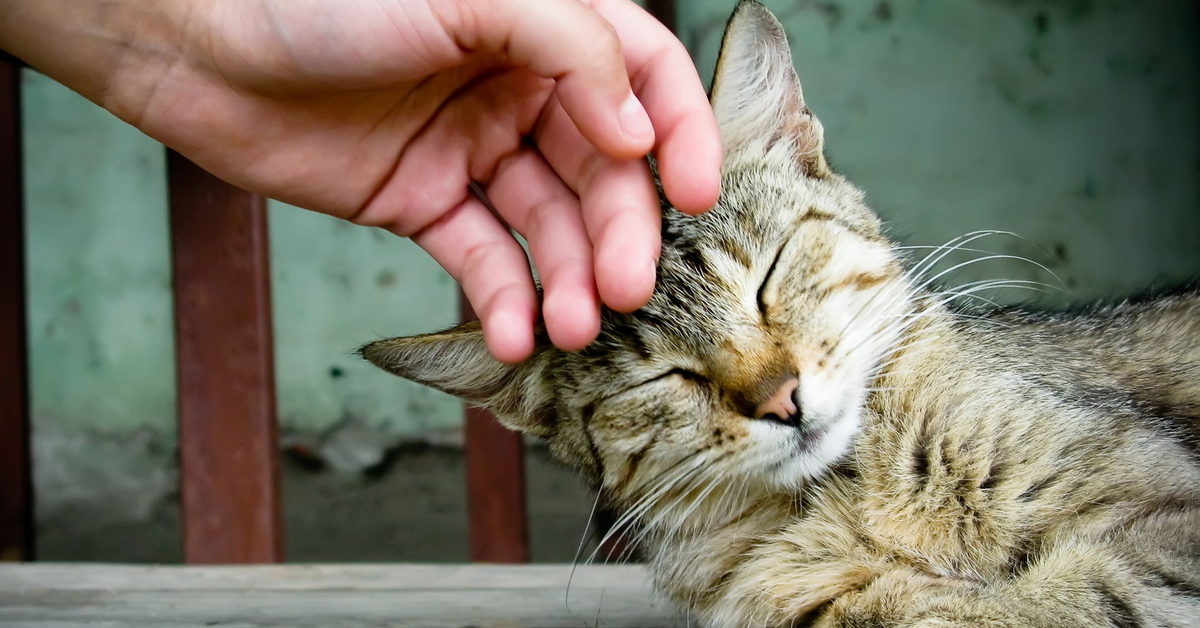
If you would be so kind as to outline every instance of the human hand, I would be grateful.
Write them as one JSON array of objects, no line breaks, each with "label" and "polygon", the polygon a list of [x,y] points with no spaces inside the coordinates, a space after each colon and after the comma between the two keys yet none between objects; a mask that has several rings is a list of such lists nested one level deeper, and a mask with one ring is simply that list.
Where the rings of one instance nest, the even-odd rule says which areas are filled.
[{"label": "human hand", "polygon": [[[412,238],[459,281],[481,319],[489,349],[499,360],[518,361],[532,352],[538,301],[526,257],[509,228],[525,237],[544,287],[543,316],[551,341],[566,350],[583,348],[599,330],[599,302],[625,312],[644,305],[652,292],[660,243],[658,198],[644,155],[654,148],[667,198],[682,211],[699,212],[713,205],[718,194],[721,151],[715,122],[687,52],[668,30],[629,0],[285,0],[113,0],[106,11],[80,14],[84,0],[16,0],[16,8],[0,26],[1,45],[232,184],[281,200]],[[477,181],[496,210],[492,213],[468,188]],[[73,29],[59,38],[38,30]],[[65,12],[94,23],[79,27]]]}]

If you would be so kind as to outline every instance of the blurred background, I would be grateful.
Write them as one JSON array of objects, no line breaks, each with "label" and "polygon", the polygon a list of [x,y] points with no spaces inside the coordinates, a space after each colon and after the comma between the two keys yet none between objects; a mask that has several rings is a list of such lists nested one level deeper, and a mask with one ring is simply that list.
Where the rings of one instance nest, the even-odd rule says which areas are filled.
[{"label": "blurred background", "polygon": [[[991,228],[1021,235],[988,237],[978,247],[1030,258],[1054,273],[1027,262],[1002,260],[974,265],[947,280],[1029,279],[1059,286],[1047,294],[1000,293],[996,298],[1064,306],[1179,284],[1200,275],[1200,196],[1198,184],[1200,52],[1197,3],[1186,0],[998,0],[926,1],[774,0],[765,2],[786,25],[809,107],[824,121],[829,161],[862,188],[902,244],[936,245],[968,232]],[[26,69],[23,77],[37,556],[42,560],[180,561],[174,366],[164,149],[44,76]],[[453,281],[415,246],[392,235],[272,203],[270,214],[275,341],[288,559],[294,561],[463,561],[468,558],[460,403],[375,370],[352,355],[353,348],[378,337],[434,331],[458,320],[458,291]],[[533,560],[570,561],[584,531],[594,495],[531,442],[526,455]],[[679,0],[677,30],[707,82],[734,0]]]}]

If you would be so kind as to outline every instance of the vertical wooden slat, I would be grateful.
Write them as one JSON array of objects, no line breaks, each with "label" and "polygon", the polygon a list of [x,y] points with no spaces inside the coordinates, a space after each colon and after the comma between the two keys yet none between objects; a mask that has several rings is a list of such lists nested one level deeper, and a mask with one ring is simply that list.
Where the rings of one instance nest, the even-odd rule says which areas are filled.
[{"label": "vertical wooden slat", "polygon": [[[523,448],[521,436],[501,426],[492,414],[480,408],[465,407],[465,435],[470,554],[472,561],[495,563],[522,563],[529,561],[528,523],[526,505]],[[463,321],[473,319],[475,315],[465,297],[460,295]]]},{"label": "vertical wooden slat", "polygon": [[267,227],[265,200],[222,182],[171,150],[168,159],[176,327],[181,489],[185,560],[190,563],[234,563],[281,562],[284,556],[278,466]]},{"label": "vertical wooden slat", "polygon": [[674,0],[646,0],[645,4],[647,11],[653,15],[669,29],[677,34],[677,21],[676,4]]},{"label": "vertical wooden slat", "polygon": [[0,62],[0,561],[33,560],[33,529],[28,381],[22,168],[21,162],[20,69],[12,58],[2,58]]}]

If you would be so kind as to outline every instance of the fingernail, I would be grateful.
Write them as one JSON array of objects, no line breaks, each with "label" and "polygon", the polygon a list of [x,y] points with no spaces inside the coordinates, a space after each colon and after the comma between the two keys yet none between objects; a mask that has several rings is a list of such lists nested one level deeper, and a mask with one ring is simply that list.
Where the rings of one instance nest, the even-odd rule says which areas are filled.
[{"label": "fingernail", "polygon": [[640,102],[631,92],[622,104],[619,113],[619,120],[623,131],[630,138],[639,142],[648,140],[653,141],[654,130],[651,122]]}]

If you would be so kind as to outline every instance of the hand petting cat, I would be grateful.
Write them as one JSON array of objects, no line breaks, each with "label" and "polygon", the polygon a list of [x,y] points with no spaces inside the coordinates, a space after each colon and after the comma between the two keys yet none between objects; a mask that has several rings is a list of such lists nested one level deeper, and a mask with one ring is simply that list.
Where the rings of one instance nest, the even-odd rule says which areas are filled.
[{"label": "hand petting cat", "polygon": [[[517,362],[532,353],[539,302],[526,256],[510,230],[525,238],[545,291],[541,306],[549,338],[563,349],[581,349],[599,333],[599,303],[621,311],[637,309],[652,295],[659,244],[660,207],[645,155],[655,150],[666,195],[683,212],[702,212],[718,199],[721,147],[715,121],[686,49],[666,28],[629,0],[19,0],[8,0],[0,26],[0,46],[234,185],[287,202],[412,238],[459,281],[482,321],[488,348],[500,361]],[[491,202],[494,212],[471,192],[475,181]]]}]

